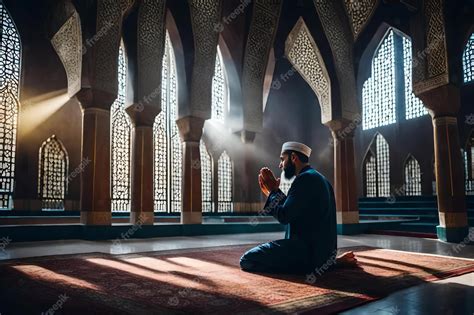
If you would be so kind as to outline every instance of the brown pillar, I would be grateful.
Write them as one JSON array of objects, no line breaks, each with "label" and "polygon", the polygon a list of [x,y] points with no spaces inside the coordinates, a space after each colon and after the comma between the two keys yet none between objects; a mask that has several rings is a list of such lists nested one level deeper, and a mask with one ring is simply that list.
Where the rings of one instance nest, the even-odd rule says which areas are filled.
[{"label": "brown pillar", "polygon": [[177,120],[177,123],[183,143],[183,170],[182,201],[181,224],[202,224],[202,206],[201,183],[201,169],[200,150],[199,145],[205,120],[198,117],[188,116]]},{"label": "brown pillar", "polygon": [[154,225],[154,158],[153,125],[156,115],[160,112],[157,107],[135,104],[128,107],[126,111],[131,118],[132,123],[131,142],[131,205],[130,224]]},{"label": "brown pillar", "polygon": [[430,110],[433,122],[435,162],[435,169],[437,192],[437,197],[439,216],[439,226],[437,226],[437,233],[439,239],[450,242],[459,242],[465,239],[468,233],[468,226],[465,193],[463,167],[456,114],[459,108],[459,90],[453,86],[445,85],[420,95],[425,104]]},{"label": "brown pillar", "polygon": [[357,197],[357,185],[355,169],[354,131],[356,127],[356,123],[352,121],[352,125],[348,123],[341,124],[340,128],[334,128],[332,132],[334,148],[334,193],[335,191],[338,231],[339,234],[354,234],[359,232],[359,213]]},{"label": "brown pillar", "polygon": [[81,214],[80,223],[87,225],[111,225],[110,184],[110,110],[96,107],[84,107],[83,112],[82,149],[82,161],[90,161],[81,174],[81,192],[80,197],[81,207]]}]

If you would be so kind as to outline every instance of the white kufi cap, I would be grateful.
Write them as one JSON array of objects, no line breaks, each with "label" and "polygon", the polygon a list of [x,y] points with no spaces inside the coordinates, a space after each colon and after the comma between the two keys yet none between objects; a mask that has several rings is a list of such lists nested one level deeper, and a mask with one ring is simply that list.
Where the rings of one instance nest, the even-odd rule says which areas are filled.
[{"label": "white kufi cap", "polygon": [[310,156],[312,150],[311,149],[311,148],[304,144],[296,142],[287,142],[283,144],[281,153],[285,152],[286,151],[294,151],[299,152],[303,154],[308,157]]}]

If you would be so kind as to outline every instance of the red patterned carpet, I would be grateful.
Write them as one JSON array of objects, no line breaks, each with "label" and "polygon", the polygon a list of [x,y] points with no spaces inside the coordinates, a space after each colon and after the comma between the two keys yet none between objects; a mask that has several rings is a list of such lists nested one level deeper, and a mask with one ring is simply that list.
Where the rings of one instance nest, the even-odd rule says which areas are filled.
[{"label": "red patterned carpet", "polygon": [[100,254],[46,257],[5,262],[0,264],[0,314],[36,314],[53,310],[55,314],[154,314],[193,313],[228,314],[293,313],[297,312],[322,314],[341,311],[372,300],[381,298],[395,291],[418,284],[474,271],[474,260],[465,260],[371,248],[354,248],[361,268],[349,269],[335,269],[317,277],[315,284],[307,284],[305,276],[280,276],[247,273],[240,270],[238,264],[241,254],[252,246],[231,246],[225,247],[113,256]]}]

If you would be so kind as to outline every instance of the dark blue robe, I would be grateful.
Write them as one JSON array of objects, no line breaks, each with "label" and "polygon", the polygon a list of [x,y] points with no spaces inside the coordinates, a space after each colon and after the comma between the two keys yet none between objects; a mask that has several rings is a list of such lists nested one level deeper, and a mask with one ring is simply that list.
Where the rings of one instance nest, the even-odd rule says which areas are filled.
[{"label": "dark blue robe", "polygon": [[275,217],[281,223],[287,225],[287,231],[284,239],[262,244],[248,251],[241,257],[240,264],[242,269],[247,271],[289,273],[309,273],[325,264],[332,265],[337,248],[336,211],[334,194],[332,186],[326,178],[308,165],[301,170],[291,186],[287,196],[280,190],[272,192],[267,199],[264,210]]}]

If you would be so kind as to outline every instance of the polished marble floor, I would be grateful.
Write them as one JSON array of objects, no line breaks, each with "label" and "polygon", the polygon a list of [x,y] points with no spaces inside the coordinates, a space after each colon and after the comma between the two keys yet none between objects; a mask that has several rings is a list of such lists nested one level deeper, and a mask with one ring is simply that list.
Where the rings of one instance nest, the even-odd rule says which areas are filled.
[{"label": "polished marble floor", "polygon": [[[80,240],[15,243],[8,244],[4,240],[0,250],[0,260],[52,255],[99,252],[105,253],[118,254],[205,247],[251,244],[282,238],[283,233],[262,233],[256,234],[217,235],[190,237],[175,237],[138,240],[84,241]],[[344,314],[441,314],[465,314],[474,315],[474,273],[469,274],[440,281],[424,284],[394,293],[386,298],[367,304],[343,313]],[[428,239],[394,236],[368,235],[363,234],[354,236],[339,236],[338,243],[339,247],[364,246],[372,246],[397,250],[474,259],[474,245],[467,239],[460,244],[456,245],[446,243],[433,239]]]}]

